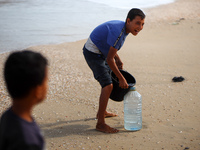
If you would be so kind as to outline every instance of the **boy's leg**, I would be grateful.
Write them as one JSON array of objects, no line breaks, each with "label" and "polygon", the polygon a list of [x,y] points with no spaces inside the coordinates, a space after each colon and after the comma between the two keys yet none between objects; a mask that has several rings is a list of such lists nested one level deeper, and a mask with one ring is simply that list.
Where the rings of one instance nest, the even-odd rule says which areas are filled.
[{"label": "boy's leg", "polygon": [[[116,117],[117,115],[113,113],[108,113],[110,112],[105,111],[105,117],[104,115],[105,118],[110,117]],[[109,71],[107,72],[111,73],[111,70],[109,66],[105,60],[105,65],[108,69]],[[97,119],[98,117],[98,112],[97,114]],[[109,85],[109,84],[108,83],[108,85]],[[112,91],[112,90],[111,89],[111,91]],[[110,96],[110,95],[109,94],[109,96]]]},{"label": "boy's leg", "polygon": [[[112,80],[109,71],[110,70],[108,66],[107,65],[105,58],[102,58],[102,56],[98,54],[93,54],[95,53],[89,52],[84,46],[84,50],[83,53],[87,63],[93,72],[95,79],[100,83],[102,88],[101,93],[99,100],[99,110],[97,114],[98,121],[96,127],[97,130],[100,131],[108,133],[115,133],[119,131],[117,130],[112,128],[105,124],[105,118],[107,114],[112,115],[106,111],[107,103],[108,105],[108,100],[110,96],[112,89],[113,85],[112,84]],[[113,116],[117,116],[113,114],[112,114]]]},{"label": "boy's leg", "polygon": [[97,130],[102,132],[109,133],[114,133],[119,132],[119,130],[112,128],[106,124],[105,123],[105,117],[106,109],[108,102],[108,100],[113,88],[113,86],[114,85],[110,84],[108,85],[103,88],[102,88],[100,97],[99,102],[99,107],[97,119],[98,119],[96,127]]}]

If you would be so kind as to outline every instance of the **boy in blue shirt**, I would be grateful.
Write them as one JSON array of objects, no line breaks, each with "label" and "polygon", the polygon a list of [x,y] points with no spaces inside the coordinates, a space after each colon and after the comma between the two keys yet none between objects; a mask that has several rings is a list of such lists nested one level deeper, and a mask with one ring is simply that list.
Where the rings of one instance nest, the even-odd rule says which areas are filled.
[{"label": "boy in blue shirt", "polygon": [[7,88],[10,95],[12,99],[12,106],[6,111],[3,114],[0,121],[0,150],[44,150],[44,140],[39,128],[32,116],[32,110],[35,105],[41,102],[45,98],[47,91],[47,79],[48,81],[47,74],[47,59],[39,53],[27,50],[23,50],[25,51],[20,51],[11,53],[5,63],[4,72],[4,76]]},{"label": "boy in blue shirt", "polygon": [[119,130],[112,128],[105,123],[105,117],[113,117],[118,115],[106,112],[106,109],[110,95],[112,91],[113,87],[112,80],[110,74],[110,69],[112,70],[119,80],[119,87],[124,88],[128,88],[128,84],[123,76],[118,69],[123,69],[123,64],[120,58],[117,53],[117,52],[122,46],[128,34],[130,33],[136,36],[143,28],[145,17],[145,15],[140,9],[134,8],[129,11],[125,22],[116,20],[106,22],[98,26],[93,30],[84,46],[83,51],[84,56],[88,65],[93,72],[94,77],[100,84],[102,88],[99,100],[99,109],[97,115],[98,122],[97,120],[96,130],[107,133],[115,133],[119,131]]}]

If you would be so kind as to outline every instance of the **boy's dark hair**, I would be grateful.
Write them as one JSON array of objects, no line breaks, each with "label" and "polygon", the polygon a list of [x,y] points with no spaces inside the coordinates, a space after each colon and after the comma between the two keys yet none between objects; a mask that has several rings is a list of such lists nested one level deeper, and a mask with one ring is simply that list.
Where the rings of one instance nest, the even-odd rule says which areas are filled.
[{"label": "boy's dark hair", "polygon": [[129,18],[131,22],[133,19],[135,19],[136,16],[140,16],[142,20],[145,18],[145,15],[143,11],[137,8],[132,8],[128,13],[126,20],[126,23],[128,18]]},{"label": "boy's dark hair", "polygon": [[14,52],[10,54],[5,63],[4,74],[4,76],[7,88],[9,93],[13,99],[20,98],[22,98],[28,95],[31,89],[39,85],[41,85],[45,77],[46,69],[48,62],[46,58],[39,53],[28,50],[24,50],[22,51]]}]

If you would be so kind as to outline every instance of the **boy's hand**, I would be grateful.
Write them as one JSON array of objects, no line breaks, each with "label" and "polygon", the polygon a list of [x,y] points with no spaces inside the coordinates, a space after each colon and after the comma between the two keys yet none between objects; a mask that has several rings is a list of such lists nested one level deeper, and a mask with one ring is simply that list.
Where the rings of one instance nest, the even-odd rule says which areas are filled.
[{"label": "boy's hand", "polygon": [[127,89],[129,86],[126,80],[124,79],[126,78],[121,78],[123,79],[119,79],[119,87],[123,89]]}]

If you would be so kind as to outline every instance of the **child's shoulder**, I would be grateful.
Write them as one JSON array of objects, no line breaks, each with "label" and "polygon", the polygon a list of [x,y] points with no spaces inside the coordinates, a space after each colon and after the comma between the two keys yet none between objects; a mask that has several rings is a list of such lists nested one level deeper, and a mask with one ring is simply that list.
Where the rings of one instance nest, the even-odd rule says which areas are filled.
[{"label": "child's shoulder", "polygon": [[11,117],[11,109],[10,108],[8,109],[2,113],[1,120],[1,124],[2,122],[2,121],[7,120],[9,120],[7,119]]},{"label": "child's shoulder", "polygon": [[110,22],[109,20],[107,27],[108,25],[109,34],[110,32],[112,36],[115,35],[118,37],[122,30],[125,26],[125,22],[118,20],[111,20]]},{"label": "child's shoulder", "polygon": [[0,140],[11,139],[16,139],[14,138],[15,136],[17,140],[17,138],[20,134],[20,130],[21,131],[19,127],[19,123],[16,121],[15,117],[12,113],[11,109],[6,110],[3,114],[2,114],[0,122],[0,136],[4,138]]},{"label": "child's shoulder", "polygon": [[1,125],[1,127],[7,128],[11,128],[11,127],[16,125],[16,122],[15,124],[17,116],[15,115],[14,114],[11,109],[10,107],[9,109],[8,109],[2,114],[0,123]]},{"label": "child's shoulder", "polygon": [[107,27],[108,25],[111,30],[113,29],[114,30],[120,30],[121,32],[121,29],[125,26],[125,22],[124,21],[116,20],[112,20],[107,22]]},{"label": "child's shoulder", "polygon": [[124,21],[118,20],[112,20],[105,22],[106,24],[115,25],[124,25],[126,23]]}]

